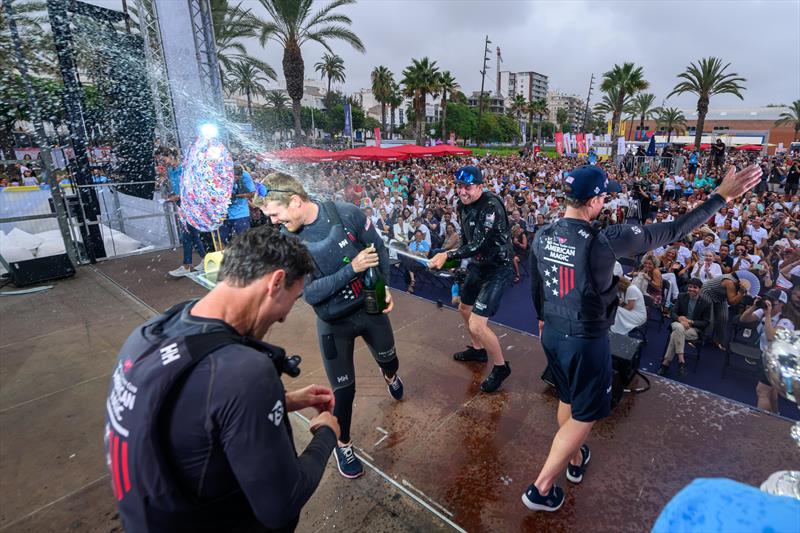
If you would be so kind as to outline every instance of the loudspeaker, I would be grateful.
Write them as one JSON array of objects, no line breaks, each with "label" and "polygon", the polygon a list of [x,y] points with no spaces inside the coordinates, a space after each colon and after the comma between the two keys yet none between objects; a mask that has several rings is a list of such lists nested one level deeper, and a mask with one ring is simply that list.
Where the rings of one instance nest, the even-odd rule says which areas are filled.
[{"label": "loudspeaker", "polygon": [[69,277],[75,275],[75,269],[66,253],[57,255],[43,257],[9,263],[9,277],[16,287],[22,287],[40,282]]},{"label": "loudspeaker", "polygon": [[609,332],[610,349],[612,356],[612,363],[614,370],[618,372],[623,387],[627,387],[632,380],[639,369],[640,363],[640,354],[643,343],[641,340],[611,332]]}]

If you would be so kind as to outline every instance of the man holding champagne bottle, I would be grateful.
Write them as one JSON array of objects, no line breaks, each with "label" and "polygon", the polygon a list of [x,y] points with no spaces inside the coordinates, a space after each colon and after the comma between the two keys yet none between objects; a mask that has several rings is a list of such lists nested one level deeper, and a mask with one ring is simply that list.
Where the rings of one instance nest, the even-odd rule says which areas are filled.
[{"label": "man holding champagne bottle", "polygon": [[306,281],[303,294],[307,302],[312,305],[317,315],[317,329],[323,361],[335,397],[334,414],[339,422],[341,434],[336,451],[338,469],[343,476],[352,479],[363,475],[363,465],[353,452],[350,431],[355,390],[355,371],[353,358],[354,340],[361,336],[380,367],[391,396],[397,401],[403,398],[403,384],[396,372],[399,366],[392,328],[388,315],[393,307],[392,297],[384,284],[389,275],[388,251],[370,219],[353,204],[312,200],[298,180],[284,173],[277,172],[269,175],[257,187],[257,195],[254,201],[271,220],[273,224],[281,224],[284,231],[296,235],[309,250],[316,268]]}]

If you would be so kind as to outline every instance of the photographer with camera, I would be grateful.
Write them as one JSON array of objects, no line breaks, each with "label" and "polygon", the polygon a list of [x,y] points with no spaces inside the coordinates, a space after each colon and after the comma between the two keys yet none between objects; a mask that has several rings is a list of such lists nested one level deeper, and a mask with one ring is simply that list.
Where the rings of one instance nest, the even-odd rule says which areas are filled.
[{"label": "photographer with camera", "polygon": [[[334,395],[327,387],[311,385],[293,392],[285,392],[279,374],[298,375],[298,358],[286,358],[283,349],[260,341],[274,322],[283,322],[303,290],[303,279],[314,267],[308,252],[299,242],[269,227],[258,227],[227,247],[216,287],[200,300],[181,303],[137,328],[123,345],[116,363],[106,404],[106,456],[123,526],[128,531],[176,532],[221,531],[294,531],[302,508],[317,488],[340,430],[333,413]],[[309,425],[313,438],[301,455],[297,456],[287,413],[310,407],[318,412]]]},{"label": "photographer with camera", "polygon": [[467,277],[462,286],[459,311],[473,343],[465,350],[454,354],[454,360],[486,362],[491,357],[493,367],[489,375],[480,385],[483,392],[495,392],[511,372],[509,363],[505,361],[499,341],[488,325],[488,319],[497,312],[506,286],[512,279],[514,272],[512,266],[514,254],[508,216],[500,198],[483,189],[484,180],[480,169],[474,166],[464,166],[457,171],[455,177],[459,199],[457,210],[462,231],[462,243],[459,248],[436,254],[429,262],[429,269],[441,269],[448,260],[470,259]]},{"label": "photographer with camera", "polygon": [[236,164],[234,167],[234,182],[227,217],[220,229],[220,235],[222,242],[226,244],[234,237],[247,231],[250,227],[251,216],[248,201],[254,197],[256,189],[251,176],[241,164]]},{"label": "photographer with camera", "polygon": [[[770,289],[763,298],[756,298],[751,305],[747,307],[740,317],[742,323],[758,322],[759,345],[762,353],[770,342],[775,338],[776,330],[780,328],[794,331],[795,327],[792,321],[781,315],[784,306],[788,301],[787,294],[779,289]],[[763,362],[759,360],[761,370],[759,382],[756,388],[756,392],[758,400],[757,404],[759,408],[778,413],[778,397],[777,390],[770,384],[763,371]]]}]

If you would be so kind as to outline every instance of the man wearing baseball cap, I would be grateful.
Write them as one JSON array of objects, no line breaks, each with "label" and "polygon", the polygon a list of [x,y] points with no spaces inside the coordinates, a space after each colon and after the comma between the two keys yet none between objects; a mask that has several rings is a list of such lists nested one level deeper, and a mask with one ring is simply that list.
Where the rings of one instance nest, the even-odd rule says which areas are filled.
[{"label": "man wearing baseball cap", "polygon": [[617,305],[617,278],[613,273],[616,258],[634,257],[682,238],[703,223],[728,202],[744,194],[759,182],[762,170],[755,165],[738,172],[732,166],[720,185],[706,202],[671,222],[644,225],[617,224],[598,231],[592,225],[604,207],[606,193],[618,190],[600,167],[585,165],[574,170],[565,179],[566,211],[564,217],[538,231],[531,248],[531,270],[533,301],[539,320],[541,340],[559,397],[558,420],[560,426],[542,470],[522,497],[523,503],[531,510],[554,511],[560,508],[565,498],[564,490],[554,484],[555,477],[567,466],[567,479],[574,484],[580,483],[591,455],[585,442],[594,423],[610,414],[612,369],[608,330],[614,322]]},{"label": "man wearing baseball cap", "polygon": [[429,268],[436,269],[442,268],[447,260],[469,259],[466,278],[461,289],[459,311],[469,332],[472,344],[465,350],[454,354],[455,360],[486,362],[490,356],[493,366],[489,376],[480,384],[483,392],[495,392],[510,374],[510,367],[504,358],[498,338],[488,326],[488,321],[497,311],[505,289],[513,275],[512,262],[514,258],[508,217],[500,198],[484,189],[482,172],[476,166],[464,166],[457,171],[455,177],[459,199],[457,211],[462,232],[460,248],[436,254],[429,260]]}]

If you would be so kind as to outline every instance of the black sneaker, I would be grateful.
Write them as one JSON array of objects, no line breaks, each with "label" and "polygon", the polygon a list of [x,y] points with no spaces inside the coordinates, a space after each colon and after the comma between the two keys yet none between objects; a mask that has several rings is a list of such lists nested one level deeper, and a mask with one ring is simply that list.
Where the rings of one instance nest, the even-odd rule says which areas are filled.
[{"label": "black sneaker", "polygon": [[359,478],[364,473],[364,469],[363,465],[354,452],[351,444],[349,445],[335,448],[337,463],[338,468],[342,476],[351,479]]},{"label": "black sneaker", "polygon": [[390,394],[394,399],[398,401],[402,399],[404,391],[403,383],[396,373],[392,381],[387,383],[387,387]]},{"label": "black sneaker", "polygon": [[688,370],[686,365],[684,364],[680,364],[679,366],[678,373],[679,377],[683,378],[687,376],[688,374]]},{"label": "black sneaker", "polygon": [[571,482],[577,484],[581,483],[584,471],[590,460],[591,456],[590,450],[586,444],[583,444],[580,449],[582,457],[582,464],[578,466],[568,463],[566,475],[567,479]]},{"label": "black sneaker", "polygon": [[541,496],[535,485],[531,484],[526,492],[522,496],[523,504],[529,509],[535,511],[545,511],[550,512],[557,511],[563,505],[565,497],[564,491],[560,487],[553,485],[547,495]]},{"label": "black sneaker", "polygon": [[669,371],[669,367],[662,364],[658,370],[657,375],[661,376],[665,376],[667,375]]},{"label": "black sneaker", "polygon": [[503,366],[494,365],[490,374],[482,383],[480,388],[484,392],[488,393],[495,392],[501,385],[504,380],[509,376],[511,372],[509,363],[507,361]]},{"label": "black sneaker", "polygon": [[486,348],[478,349],[468,345],[466,350],[460,352],[456,352],[453,356],[455,360],[464,362],[467,361],[486,362],[488,359],[488,355],[485,349]]}]

